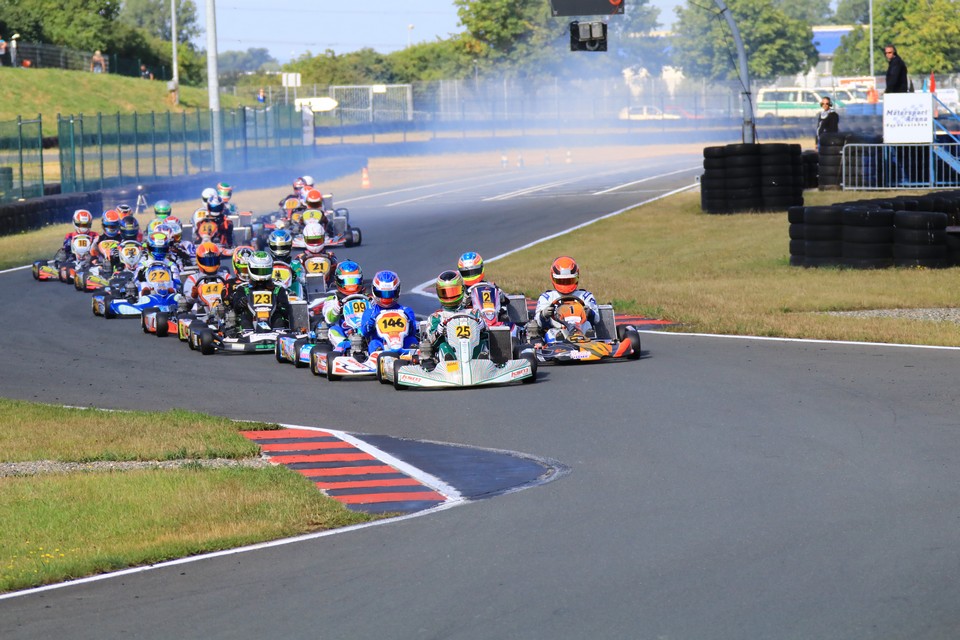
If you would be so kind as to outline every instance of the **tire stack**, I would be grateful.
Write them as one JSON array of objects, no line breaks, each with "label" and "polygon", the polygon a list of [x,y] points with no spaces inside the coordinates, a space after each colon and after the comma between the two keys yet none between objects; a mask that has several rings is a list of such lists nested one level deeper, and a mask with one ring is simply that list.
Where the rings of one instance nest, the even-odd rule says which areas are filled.
[{"label": "tire stack", "polygon": [[842,230],[841,264],[847,267],[861,269],[869,269],[888,268],[894,265],[893,248],[895,212],[891,209],[858,206],[856,207],[844,207],[841,212]]},{"label": "tire stack", "polygon": [[805,266],[805,236],[804,213],[804,207],[800,206],[793,206],[788,208],[789,236],[790,240],[789,245],[789,250],[790,254],[789,263],[792,266]]},{"label": "tire stack", "polygon": [[762,209],[769,211],[782,210],[803,205],[804,171],[801,146],[797,144],[776,143],[760,145],[760,165]]},{"label": "tire stack", "polygon": [[701,209],[708,213],[726,213],[746,211],[781,211],[790,207],[803,204],[804,166],[799,145],[778,143],[774,144],[733,144],[722,147],[708,147],[704,149],[704,173],[701,178]]},{"label": "tire stack", "polygon": [[730,213],[726,200],[726,184],[725,161],[726,148],[721,146],[703,148],[704,158],[703,162],[704,172],[700,180],[701,192],[701,210],[708,213]]},{"label": "tire stack", "polygon": [[839,132],[835,133],[824,133],[820,140],[818,176],[818,186],[820,190],[839,190],[841,186],[841,170],[842,150],[846,139],[847,133]]},{"label": "tire stack", "polygon": [[947,228],[948,217],[946,213],[931,211],[908,211],[904,210],[895,212],[894,221],[894,235],[893,256],[895,266],[913,267],[942,268],[953,265],[947,243]]},{"label": "tire stack", "polygon": [[818,173],[819,155],[817,151],[813,150],[803,150],[801,154],[801,159],[803,167],[803,189],[814,189],[818,187]]},{"label": "tire stack", "polygon": [[836,266],[841,265],[842,255],[842,225],[841,210],[832,206],[813,206],[804,208],[803,220],[804,230],[804,256],[803,265],[809,267]]}]

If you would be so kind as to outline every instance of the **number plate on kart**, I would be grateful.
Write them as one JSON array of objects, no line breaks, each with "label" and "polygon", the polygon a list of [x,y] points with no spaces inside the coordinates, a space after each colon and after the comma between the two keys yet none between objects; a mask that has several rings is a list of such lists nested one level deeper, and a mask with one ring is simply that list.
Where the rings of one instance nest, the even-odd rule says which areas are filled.
[{"label": "number plate on kart", "polygon": [[312,257],[307,260],[305,265],[307,273],[316,274],[327,274],[330,268],[330,260],[325,257]]},{"label": "number plate on kart", "polygon": [[405,314],[395,311],[387,311],[381,313],[377,318],[376,324],[379,334],[386,336],[398,336],[406,333],[408,320]]}]

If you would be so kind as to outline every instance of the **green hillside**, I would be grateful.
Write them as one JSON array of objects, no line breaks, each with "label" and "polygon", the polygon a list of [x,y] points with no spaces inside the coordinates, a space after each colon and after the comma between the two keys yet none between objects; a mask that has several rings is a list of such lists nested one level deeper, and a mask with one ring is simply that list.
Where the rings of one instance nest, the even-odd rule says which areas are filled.
[{"label": "green hillside", "polygon": [[[170,104],[165,81],[149,81],[124,76],[52,69],[24,69],[0,68],[0,85],[8,99],[0,102],[0,121],[14,121],[18,115],[27,118],[34,118],[39,114],[43,115],[45,135],[56,135],[56,114],[83,114],[179,111],[208,107],[208,95],[205,88],[181,87],[180,106],[174,107]],[[253,103],[253,96],[246,100],[231,96],[221,96],[221,108],[230,108]]]}]

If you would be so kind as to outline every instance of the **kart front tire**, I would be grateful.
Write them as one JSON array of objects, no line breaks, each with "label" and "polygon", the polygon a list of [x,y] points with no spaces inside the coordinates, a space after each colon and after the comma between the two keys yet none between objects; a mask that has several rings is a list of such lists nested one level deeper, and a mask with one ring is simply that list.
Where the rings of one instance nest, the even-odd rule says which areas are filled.
[{"label": "kart front tire", "polygon": [[526,360],[530,363],[532,371],[531,376],[522,380],[522,384],[532,384],[537,381],[538,369],[538,362],[536,357],[532,352],[528,351],[520,356],[521,358]]},{"label": "kart front tire", "polygon": [[400,375],[400,368],[404,365],[403,361],[398,359],[393,362],[393,385],[396,390],[401,391],[406,390],[406,387],[402,386],[399,381]]},{"label": "kart front tire", "polygon": [[307,343],[307,339],[299,339],[294,342],[294,360],[293,365],[298,369],[303,368],[308,366],[308,363],[303,363],[300,359],[300,352],[303,346]]},{"label": "kart front tire", "polygon": [[156,315],[156,330],[155,332],[157,337],[164,337],[168,335],[169,331],[169,314],[166,312],[158,312]]},{"label": "kart front tire", "polygon": [[620,325],[617,329],[618,338],[622,341],[629,340],[631,344],[631,353],[626,356],[627,359],[634,360],[640,359],[641,355],[641,340],[638,332],[630,326]]},{"label": "kart front tire", "polygon": [[311,349],[310,356],[310,369],[313,374],[317,376],[323,375],[326,371],[321,371],[319,365],[318,354],[322,352],[328,352],[330,349],[329,345],[321,344],[317,344]]},{"label": "kart front tire", "polygon": [[211,355],[215,353],[214,339],[213,332],[206,330],[198,334],[199,342],[199,349],[203,355]]},{"label": "kart front tire", "polygon": [[278,338],[275,343],[274,354],[275,354],[275,358],[278,363],[282,364],[286,362],[282,355],[281,348],[281,342]]},{"label": "kart front tire", "polygon": [[341,376],[332,373],[333,367],[333,362],[334,358],[328,353],[326,364],[326,379],[329,381],[339,381],[341,378]]}]

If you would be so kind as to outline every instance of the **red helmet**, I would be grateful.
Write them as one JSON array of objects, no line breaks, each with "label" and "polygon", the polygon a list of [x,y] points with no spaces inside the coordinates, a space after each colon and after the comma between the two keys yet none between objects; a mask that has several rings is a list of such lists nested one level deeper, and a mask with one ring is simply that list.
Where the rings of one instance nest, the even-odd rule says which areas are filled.
[{"label": "red helmet", "polygon": [[90,231],[92,227],[93,218],[91,213],[85,209],[77,209],[74,213],[72,218],[76,233],[85,233]]},{"label": "red helmet", "polygon": [[563,256],[556,259],[553,263],[551,269],[551,280],[556,290],[562,294],[571,294],[577,289],[579,280],[579,269],[577,264],[571,257]]},{"label": "red helmet", "polygon": [[323,197],[320,191],[315,189],[311,189],[306,193],[305,202],[309,208],[317,209],[322,208],[323,202]]}]

